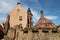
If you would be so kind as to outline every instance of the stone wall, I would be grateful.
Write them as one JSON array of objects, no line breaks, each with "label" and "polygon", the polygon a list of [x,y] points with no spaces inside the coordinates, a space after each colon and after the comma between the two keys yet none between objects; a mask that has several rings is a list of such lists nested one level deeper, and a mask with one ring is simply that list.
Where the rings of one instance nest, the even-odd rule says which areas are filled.
[{"label": "stone wall", "polygon": [[6,39],[11,40],[60,40],[60,32],[59,31],[55,32],[57,31],[53,32],[52,33],[52,29],[49,29],[48,32],[44,30],[43,32],[42,29],[37,30],[39,31],[34,30],[36,31],[32,31],[32,29],[29,29],[28,32],[24,32],[23,29],[17,26],[16,27],[14,31],[14,29],[10,29],[8,33],[7,34],[6,36],[5,34],[5,39],[3,40],[8,40]]}]

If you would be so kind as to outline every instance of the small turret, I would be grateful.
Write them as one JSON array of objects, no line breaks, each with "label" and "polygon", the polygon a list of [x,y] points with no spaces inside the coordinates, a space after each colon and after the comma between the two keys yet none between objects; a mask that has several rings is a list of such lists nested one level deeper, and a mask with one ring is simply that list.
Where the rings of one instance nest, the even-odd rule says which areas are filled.
[{"label": "small turret", "polygon": [[27,11],[28,15],[29,15],[33,16],[29,7]]},{"label": "small turret", "polygon": [[32,16],[33,16],[31,12],[30,8],[28,8],[27,12],[28,16],[27,14],[28,19],[27,17],[28,22],[27,20],[27,25],[30,29],[33,25],[32,20]]},{"label": "small turret", "polygon": [[42,9],[41,12],[41,18],[44,18],[43,11]]}]

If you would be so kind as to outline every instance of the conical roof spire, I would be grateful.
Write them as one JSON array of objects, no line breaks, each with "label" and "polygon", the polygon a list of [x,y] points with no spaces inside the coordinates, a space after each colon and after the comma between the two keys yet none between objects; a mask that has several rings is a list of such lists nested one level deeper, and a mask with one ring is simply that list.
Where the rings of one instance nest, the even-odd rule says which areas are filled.
[{"label": "conical roof spire", "polygon": [[28,8],[28,12],[31,12],[30,8]]},{"label": "conical roof spire", "polygon": [[40,11],[41,15],[41,18],[44,18],[43,11],[43,10]]},{"label": "conical roof spire", "polygon": [[30,8],[28,8],[27,13],[33,16],[33,14],[31,12]]}]

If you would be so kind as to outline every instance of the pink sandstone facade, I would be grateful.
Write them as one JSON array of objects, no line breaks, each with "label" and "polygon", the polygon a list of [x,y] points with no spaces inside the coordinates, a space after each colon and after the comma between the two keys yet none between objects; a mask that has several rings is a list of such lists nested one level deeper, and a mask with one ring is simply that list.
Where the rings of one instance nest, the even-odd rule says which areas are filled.
[{"label": "pink sandstone facade", "polygon": [[17,4],[17,6],[11,11],[10,11],[8,15],[10,15],[10,22],[9,20],[10,24],[11,25],[9,26],[14,28],[14,26],[19,25],[21,25],[24,29],[27,25],[27,14],[22,7],[21,4]]}]

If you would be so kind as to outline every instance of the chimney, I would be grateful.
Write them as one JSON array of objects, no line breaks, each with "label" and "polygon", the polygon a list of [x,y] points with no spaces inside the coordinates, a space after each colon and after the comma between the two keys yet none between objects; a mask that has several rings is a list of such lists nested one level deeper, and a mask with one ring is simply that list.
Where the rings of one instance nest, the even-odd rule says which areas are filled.
[{"label": "chimney", "polygon": [[41,18],[44,18],[43,11],[42,9],[41,12]]}]

